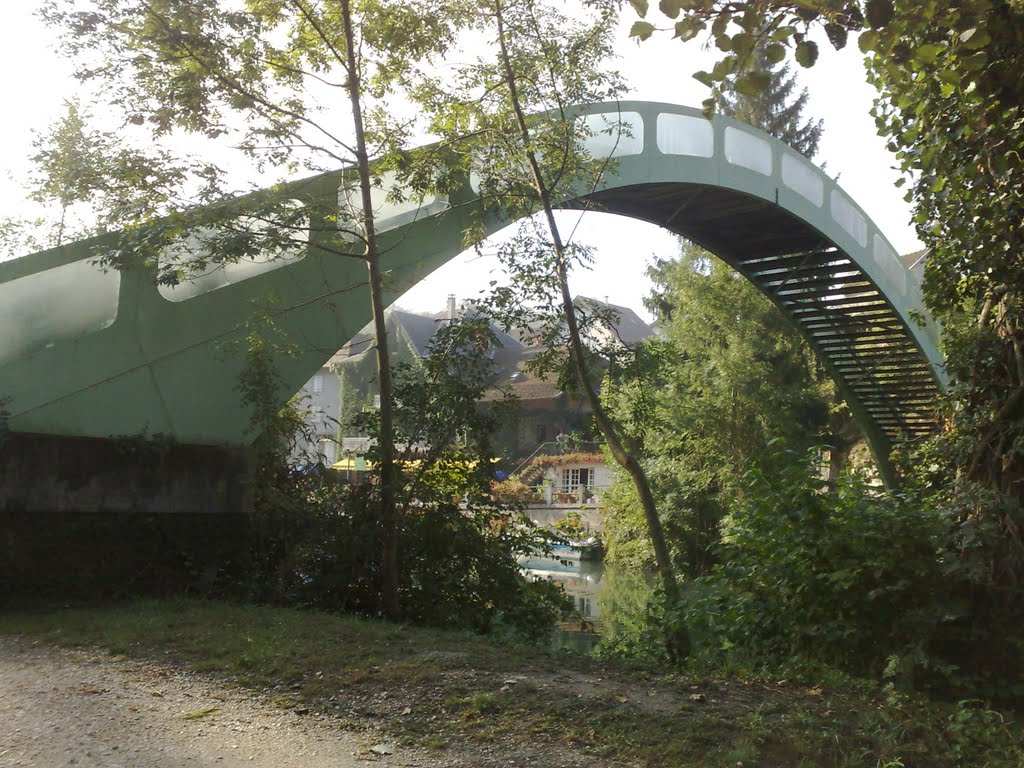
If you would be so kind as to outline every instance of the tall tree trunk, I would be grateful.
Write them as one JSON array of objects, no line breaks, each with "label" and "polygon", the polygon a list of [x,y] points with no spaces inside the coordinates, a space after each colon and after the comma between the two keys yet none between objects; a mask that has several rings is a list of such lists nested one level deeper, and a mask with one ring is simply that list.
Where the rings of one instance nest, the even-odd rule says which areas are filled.
[{"label": "tall tree trunk", "polygon": [[[664,591],[671,601],[678,596],[678,588],[656,504],[645,473],[639,462],[625,447],[614,425],[606,413],[589,375],[586,353],[581,337],[568,282],[568,269],[566,261],[566,249],[553,214],[553,204],[535,153],[531,147],[530,131],[519,98],[516,75],[512,67],[507,45],[507,37],[501,0],[496,0],[494,5],[499,47],[505,82],[537,193],[539,197],[555,253],[555,262],[561,296],[562,311],[569,335],[570,352],[577,377],[598,426],[616,462],[629,474],[635,485],[642,505]],[[685,636],[671,638],[668,644],[669,656],[684,657],[689,652],[690,639],[684,629]]]},{"label": "tall tree trunk", "polygon": [[380,395],[380,423],[378,440],[380,499],[379,542],[381,549],[381,612],[391,620],[400,616],[398,560],[398,514],[395,497],[396,476],[393,419],[393,402],[388,339],[384,313],[383,287],[380,266],[380,256],[376,235],[371,193],[372,185],[361,103],[361,86],[350,0],[340,0],[345,36],[348,84],[354,128],[365,240],[364,257],[367,262],[376,351],[377,372]]}]

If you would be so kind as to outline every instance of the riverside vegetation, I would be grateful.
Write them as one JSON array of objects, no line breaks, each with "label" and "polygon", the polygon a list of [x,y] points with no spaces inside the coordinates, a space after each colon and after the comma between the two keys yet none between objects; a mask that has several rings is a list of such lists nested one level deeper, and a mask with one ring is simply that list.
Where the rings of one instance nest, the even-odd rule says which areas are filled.
[{"label": "riverside vegetation", "polygon": [[47,643],[96,646],[112,654],[183,665],[258,692],[279,707],[328,716],[341,728],[382,730],[398,743],[442,751],[449,747],[495,751],[510,761],[525,757],[539,765],[556,765],[569,752],[596,766],[626,765],[731,768],[738,766],[841,768],[1018,768],[1024,758],[1024,743],[1018,723],[973,701],[936,705],[916,696],[839,678],[811,682],[704,673],[670,673],[648,666],[558,654],[456,631],[422,628],[318,612],[191,599],[174,599],[98,607],[66,608],[2,613],[0,631]]},{"label": "riverside vegetation", "polygon": [[[668,596],[640,620],[636,640],[617,642],[614,652],[641,658],[594,666],[597,662],[496,647],[487,640],[294,609],[183,602],[7,615],[3,627],[62,642],[96,642],[117,652],[164,654],[331,710],[342,689],[364,702],[386,689],[431,701],[433,722],[385,711],[390,726],[412,738],[570,740],[612,760],[640,760],[652,765],[1020,766],[1020,729],[983,702],[1013,702],[1023,695],[1020,42],[1023,27],[1017,0],[976,0],[953,7],[936,1],[798,3],[661,2],[685,42],[709,26],[724,63],[700,79],[753,94],[769,80],[744,65],[763,37],[765,61],[778,63],[791,51],[800,65],[814,64],[819,47],[806,37],[814,24],[839,48],[857,30],[881,96],[875,114],[914,180],[915,219],[932,250],[925,286],[930,308],[946,322],[949,369],[955,375],[942,436],[902,459],[904,491],[880,491],[850,478],[826,490],[806,455],[807,434],[790,441],[802,450],[778,450],[761,414],[739,408],[789,399],[827,422],[828,392],[807,403],[783,389],[776,400],[748,397],[733,377],[721,401],[738,404],[732,426],[758,433],[757,453],[731,458],[738,484],[701,459],[692,444],[639,456],[641,474],[651,468],[660,510],[644,499],[637,530],[657,531],[663,514],[674,527],[645,557],[662,568]],[[262,319],[248,341],[252,376],[240,384],[262,433],[256,510],[244,557],[222,570],[215,588],[260,601],[537,638],[565,607],[556,591],[525,583],[516,570],[514,555],[536,544],[515,511],[490,500],[487,461],[492,417],[473,406],[480,396],[480,371],[468,356],[439,354],[430,366],[395,374],[395,409],[381,409],[377,483],[357,490],[336,484],[323,472],[297,473],[280,458],[289,455],[289,431],[278,428],[274,372],[260,365],[273,323]],[[220,137],[227,112],[264,110],[241,144],[259,167],[291,167],[306,112],[282,113],[306,66],[323,75],[352,45],[350,10],[391,23],[401,46],[376,60],[389,76],[369,87],[386,94],[412,67],[426,34],[446,47],[458,26],[522,19],[507,30],[530,29],[532,2],[420,4],[428,27],[403,12],[403,3],[344,3],[345,14],[312,13],[304,2],[246,2],[247,12],[206,0],[202,4],[98,0],[84,17],[74,3],[49,17],[66,27],[71,48],[112,48],[122,68],[91,70],[91,77],[119,71],[126,124],[151,126],[156,140],[174,128]],[[544,61],[545,72],[572,82],[579,74],[550,70],[558,48],[540,36],[512,45],[515,60],[464,74],[469,89],[479,83],[497,105],[493,114],[462,103],[465,94],[429,92],[436,109],[426,111],[444,136],[464,135],[479,126],[499,127],[487,136],[513,136],[518,152],[494,155],[496,180],[509,179],[525,201],[545,196],[545,171],[534,164],[525,179],[521,163],[539,137],[509,101],[515,85],[545,80],[507,70]],[[223,199],[223,184],[171,207],[208,169],[143,174],[163,185],[111,197],[119,205],[101,223],[131,221],[130,236],[157,218],[178,212],[177,232],[205,222],[179,218],[196,203]],[[676,434],[707,436],[697,425],[708,413],[634,397],[632,411],[610,402],[608,418],[633,447],[670,422],[666,413],[687,418]],[[562,289],[567,259],[587,264],[588,254],[559,248],[557,232],[525,231],[508,253]],[[641,706],[629,682],[635,664],[665,664],[663,637],[686,632],[693,643],[689,671],[649,671],[651,687],[677,696],[667,710]],[[548,682],[500,688],[505,669],[555,676],[555,667],[617,682],[592,688],[609,694],[552,701]],[[686,355],[622,356],[610,370],[609,399],[668,360],[690,385],[710,378]],[[574,158],[581,137],[567,126],[547,125],[545,154]],[[486,349],[486,324],[454,328],[439,351]],[[393,445],[436,447],[428,462],[407,474],[394,470]],[[784,352],[813,384],[821,378],[789,340],[762,347],[760,364]],[[390,157],[401,174],[428,188],[437,168],[404,165],[413,159],[399,150]],[[284,15],[298,25],[293,47],[278,51],[274,34]],[[364,143],[355,153],[364,194],[370,182]],[[576,50],[596,59],[607,40],[596,35]],[[113,188],[97,182],[80,190],[85,201]],[[160,43],[153,59],[136,55],[134,44]],[[330,86],[358,99],[357,78]],[[371,246],[372,214],[355,227]],[[925,704],[914,690],[961,703]],[[268,89],[285,96],[269,105],[253,98]],[[563,103],[560,94],[536,93],[536,104]],[[223,258],[243,258],[253,243],[225,250]],[[637,22],[639,38],[655,33],[654,24]],[[670,583],[679,571],[690,579],[677,591]],[[427,643],[456,655],[430,657]],[[587,3],[611,14],[618,2]],[[561,332],[558,312],[550,314],[552,332]],[[614,27],[602,16],[594,35]]]}]

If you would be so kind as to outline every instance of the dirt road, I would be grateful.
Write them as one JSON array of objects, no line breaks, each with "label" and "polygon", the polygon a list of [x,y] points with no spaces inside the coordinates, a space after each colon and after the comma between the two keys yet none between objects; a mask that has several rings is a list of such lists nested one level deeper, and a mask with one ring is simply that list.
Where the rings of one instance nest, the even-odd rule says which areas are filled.
[{"label": "dirt road", "polygon": [[70,651],[35,645],[25,639],[0,637],[0,767],[46,768],[296,768],[441,767],[467,764],[451,756],[422,755],[364,734],[344,730],[336,720],[280,708],[236,687],[218,684],[191,671],[139,661],[117,659],[94,651]]}]

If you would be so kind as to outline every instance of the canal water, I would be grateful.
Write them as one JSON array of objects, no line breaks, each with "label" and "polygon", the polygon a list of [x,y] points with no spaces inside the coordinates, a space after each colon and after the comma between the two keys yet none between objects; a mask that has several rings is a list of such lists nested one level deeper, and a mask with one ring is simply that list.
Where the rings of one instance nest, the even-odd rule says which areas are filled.
[{"label": "canal water", "polygon": [[603,635],[618,635],[633,628],[639,629],[655,587],[652,579],[605,565],[602,561],[582,560],[566,560],[535,555],[520,562],[528,578],[550,580],[562,585],[575,606],[577,614],[572,620],[561,623],[554,634],[553,641],[554,648],[584,653],[591,653]]}]

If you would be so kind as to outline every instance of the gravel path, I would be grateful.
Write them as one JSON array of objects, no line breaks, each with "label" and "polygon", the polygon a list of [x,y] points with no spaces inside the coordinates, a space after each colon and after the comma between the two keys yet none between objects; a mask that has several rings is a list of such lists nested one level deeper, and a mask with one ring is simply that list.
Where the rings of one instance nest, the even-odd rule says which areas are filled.
[{"label": "gravel path", "polygon": [[460,760],[440,760],[376,741],[372,736],[345,731],[333,720],[282,710],[239,688],[220,684],[186,670],[139,661],[115,659],[97,652],[57,649],[36,645],[22,638],[0,637],[0,767],[65,768],[353,768],[374,765],[390,768],[419,766],[426,768],[465,764]]}]

